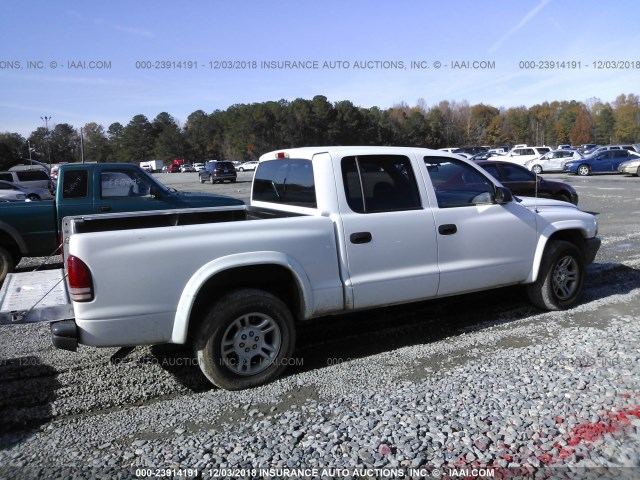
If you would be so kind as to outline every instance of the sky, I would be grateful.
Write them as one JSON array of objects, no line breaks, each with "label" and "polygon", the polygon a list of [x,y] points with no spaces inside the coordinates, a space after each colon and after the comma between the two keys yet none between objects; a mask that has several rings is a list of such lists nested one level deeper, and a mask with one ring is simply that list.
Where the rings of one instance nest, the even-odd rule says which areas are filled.
[{"label": "sky", "polygon": [[636,0],[499,0],[495,1],[451,0],[325,0],[321,2],[278,0],[88,1],[0,0],[0,132],[16,132],[26,137],[40,126],[67,123],[78,128],[92,121],[107,127],[115,121],[125,125],[136,115],[143,114],[151,121],[161,112],[169,112],[181,125],[195,109],[209,113],[239,104],[326,96],[331,103],[346,100],[364,108],[378,107],[386,109],[398,104],[433,106],[444,100],[505,107],[531,106],[547,101],[588,101],[594,97],[610,103],[620,94],[640,93],[640,28],[633,26],[640,15],[640,3]]}]

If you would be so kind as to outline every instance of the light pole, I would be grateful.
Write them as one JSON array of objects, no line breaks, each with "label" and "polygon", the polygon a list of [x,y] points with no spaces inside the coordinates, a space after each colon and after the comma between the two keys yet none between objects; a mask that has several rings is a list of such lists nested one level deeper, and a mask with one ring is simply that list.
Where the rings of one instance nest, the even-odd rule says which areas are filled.
[{"label": "light pole", "polygon": [[48,121],[53,117],[49,116],[42,116],[40,117],[45,123],[47,142],[47,149],[48,157],[49,169],[51,170],[50,146],[49,132],[48,125]]}]

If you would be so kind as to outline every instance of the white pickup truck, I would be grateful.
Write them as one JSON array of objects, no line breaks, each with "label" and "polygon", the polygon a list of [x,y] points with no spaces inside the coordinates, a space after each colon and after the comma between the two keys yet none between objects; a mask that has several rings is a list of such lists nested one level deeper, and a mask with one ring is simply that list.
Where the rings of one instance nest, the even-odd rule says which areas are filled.
[{"label": "white pickup truck", "polygon": [[[214,384],[225,389],[242,389],[269,382],[282,373],[295,349],[296,324],[313,318],[518,284],[525,285],[532,303],[543,309],[557,310],[572,307],[581,293],[586,266],[592,262],[600,245],[595,217],[566,202],[528,198],[517,199],[479,166],[447,153],[427,149],[392,147],[313,147],[276,151],[262,156],[252,184],[251,205],[197,209],[86,216],[65,219],[65,265],[72,315],[52,323],[52,341],[58,347],[73,350],[80,344],[98,347],[131,346],[168,343],[193,345],[203,374]],[[50,320],[42,311],[37,321]]]}]

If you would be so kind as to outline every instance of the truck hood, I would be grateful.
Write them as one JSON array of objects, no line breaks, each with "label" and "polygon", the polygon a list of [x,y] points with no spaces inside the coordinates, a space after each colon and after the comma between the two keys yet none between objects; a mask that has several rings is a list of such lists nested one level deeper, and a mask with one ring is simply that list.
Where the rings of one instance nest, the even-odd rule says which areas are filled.
[{"label": "truck hood", "polygon": [[190,206],[213,206],[246,205],[243,201],[233,197],[225,195],[204,193],[200,192],[176,192],[173,194]]},{"label": "truck hood", "polygon": [[546,209],[567,208],[571,209],[578,210],[577,206],[576,206],[571,203],[552,199],[544,198],[538,198],[522,196],[516,196],[520,204],[531,210],[536,210],[536,208],[539,210],[543,208]]}]

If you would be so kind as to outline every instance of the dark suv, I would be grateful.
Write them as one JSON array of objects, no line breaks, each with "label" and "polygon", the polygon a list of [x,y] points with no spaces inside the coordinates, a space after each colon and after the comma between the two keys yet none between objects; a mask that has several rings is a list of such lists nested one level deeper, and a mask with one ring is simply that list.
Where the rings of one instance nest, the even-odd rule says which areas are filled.
[{"label": "dark suv", "polygon": [[206,162],[203,169],[198,172],[200,183],[204,183],[208,181],[212,184],[218,182],[222,183],[226,180],[228,180],[232,183],[236,183],[237,174],[234,165],[229,161],[221,161],[213,160]]}]

